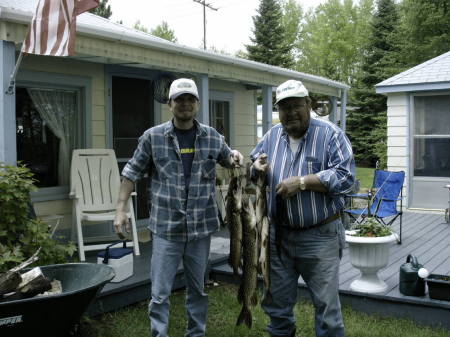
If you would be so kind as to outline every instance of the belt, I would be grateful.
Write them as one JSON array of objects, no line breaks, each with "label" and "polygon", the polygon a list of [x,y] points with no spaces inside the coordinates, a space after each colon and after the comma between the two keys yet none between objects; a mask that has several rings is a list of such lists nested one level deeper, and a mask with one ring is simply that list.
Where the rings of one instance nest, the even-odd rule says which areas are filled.
[{"label": "belt", "polygon": [[340,214],[339,212],[337,213],[332,215],[313,225],[305,227],[302,227],[298,226],[294,227],[287,225],[282,225],[283,230],[296,231],[302,231],[312,229],[312,228],[316,228],[329,223],[336,220],[340,218]]}]

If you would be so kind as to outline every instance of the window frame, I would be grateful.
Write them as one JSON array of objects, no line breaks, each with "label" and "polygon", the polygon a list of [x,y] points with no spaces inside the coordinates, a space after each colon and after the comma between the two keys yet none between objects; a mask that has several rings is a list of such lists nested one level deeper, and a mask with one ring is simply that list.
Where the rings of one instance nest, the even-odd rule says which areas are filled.
[{"label": "window frame", "polygon": [[[16,82],[16,87],[31,88],[37,88],[75,91],[77,96],[78,104],[78,114],[79,132],[79,141],[77,146],[81,148],[88,148],[92,147],[91,113],[92,91],[91,78],[81,76],[51,73],[28,70],[21,70],[18,74]],[[53,187],[44,187],[40,188],[36,191],[31,193],[31,202],[38,202],[68,199],[70,186],[55,186]],[[16,116],[16,106],[14,109],[14,116]],[[16,147],[16,161],[18,156]]]},{"label": "window frame", "polygon": [[[228,146],[232,147],[236,142],[235,136],[234,119],[234,93],[229,91],[209,90],[209,100],[208,105],[211,104],[211,101],[223,101],[228,102],[229,106],[228,119],[229,117],[229,142]],[[210,121],[210,125],[212,126],[212,121]],[[209,106],[208,111],[209,113]]]}]

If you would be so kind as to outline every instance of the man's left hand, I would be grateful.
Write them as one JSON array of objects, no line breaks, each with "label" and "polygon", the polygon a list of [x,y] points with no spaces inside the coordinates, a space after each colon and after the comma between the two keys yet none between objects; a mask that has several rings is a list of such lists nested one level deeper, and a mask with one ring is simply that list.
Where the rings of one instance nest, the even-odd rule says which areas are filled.
[{"label": "man's left hand", "polygon": [[235,150],[232,150],[231,153],[230,160],[230,164],[234,166],[235,167],[239,167],[243,166],[243,163],[244,159],[242,155],[239,151]]},{"label": "man's left hand", "polygon": [[282,197],[283,198],[287,198],[291,197],[296,194],[300,191],[300,177],[296,176],[294,176],[284,180],[276,186],[276,193]]}]

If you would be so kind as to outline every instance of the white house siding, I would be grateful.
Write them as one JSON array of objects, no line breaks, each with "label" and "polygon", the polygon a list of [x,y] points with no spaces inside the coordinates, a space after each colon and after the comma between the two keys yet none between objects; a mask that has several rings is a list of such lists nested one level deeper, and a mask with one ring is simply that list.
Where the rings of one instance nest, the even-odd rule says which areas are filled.
[{"label": "white house siding", "polygon": [[[46,73],[81,76],[87,77],[91,80],[92,90],[91,123],[92,121],[92,147],[97,148],[102,148],[106,147],[105,92],[104,66],[101,64],[82,62],[66,58],[50,57],[46,57],[27,55],[23,60],[19,69],[37,71]],[[70,228],[72,208],[72,201],[68,199],[63,200],[59,200],[40,202],[35,202],[34,205],[37,216],[55,215],[54,214],[64,215],[64,218],[60,225],[59,229]]]},{"label": "white house siding", "polygon": [[388,170],[397,171],[405,171],[406,176],[403,191],[404,200],[403,201],[403,205],[408,206],[408,167],[409,157],[407,140],[408,138],[408,95],[404,93],[394,93],[392,94],[388,94],[387,105],[387,138]]}]

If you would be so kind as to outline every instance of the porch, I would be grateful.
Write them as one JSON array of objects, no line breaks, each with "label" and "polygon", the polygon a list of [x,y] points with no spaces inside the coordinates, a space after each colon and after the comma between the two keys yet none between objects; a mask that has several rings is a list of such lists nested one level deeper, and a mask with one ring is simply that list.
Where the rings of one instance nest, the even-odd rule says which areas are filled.
[{"label": "porch", "polygon": [[[400,246],[393,242],[390,252],[389,265],[380,271],[380,276],[390,286],[386,293],[375,295],[363,294],[349,290],[350,283],[359,275],[359,271],[351,266],[349,259],[349,250],[345,248],[340,267],[340,296],[342,304],[352,306],[354,309],[369,313],[376,313],[380,315],[409,318],[421,324],[433,326],[440,325],[450,330],[450,302],[430,299],[427,294],[422,297],[404,296],[399,291],[399,266],[406,261],[406,256],[411,253],[417,256],[420,263],[432,273],[450,275],[450,225],[444,222],[444,214],[405,212],[403,220],[403,242]],[[88,310],[89,314],[94,315],[118,309],[136,302],[148,299],[150,294],[150,284],[149,279],[151,242],[141,244],[141,256],[135,257],[134,268],[134,276],[120,283],[108,283]],[[212,241],[209,272],[209,279],[225,282],[236,282],[226,261],[229,247],[228,231],[225,229],[215,235]],[[180,266],[174,285],[174,289],[181,289],[184,285],[183,270]],[[299,279],[298,293],[300,297],[309,297],[303,280]],[[88,257],[88,262],[96,262],[95,255]],[[393,227],[398,227],[398,219]]]}]

